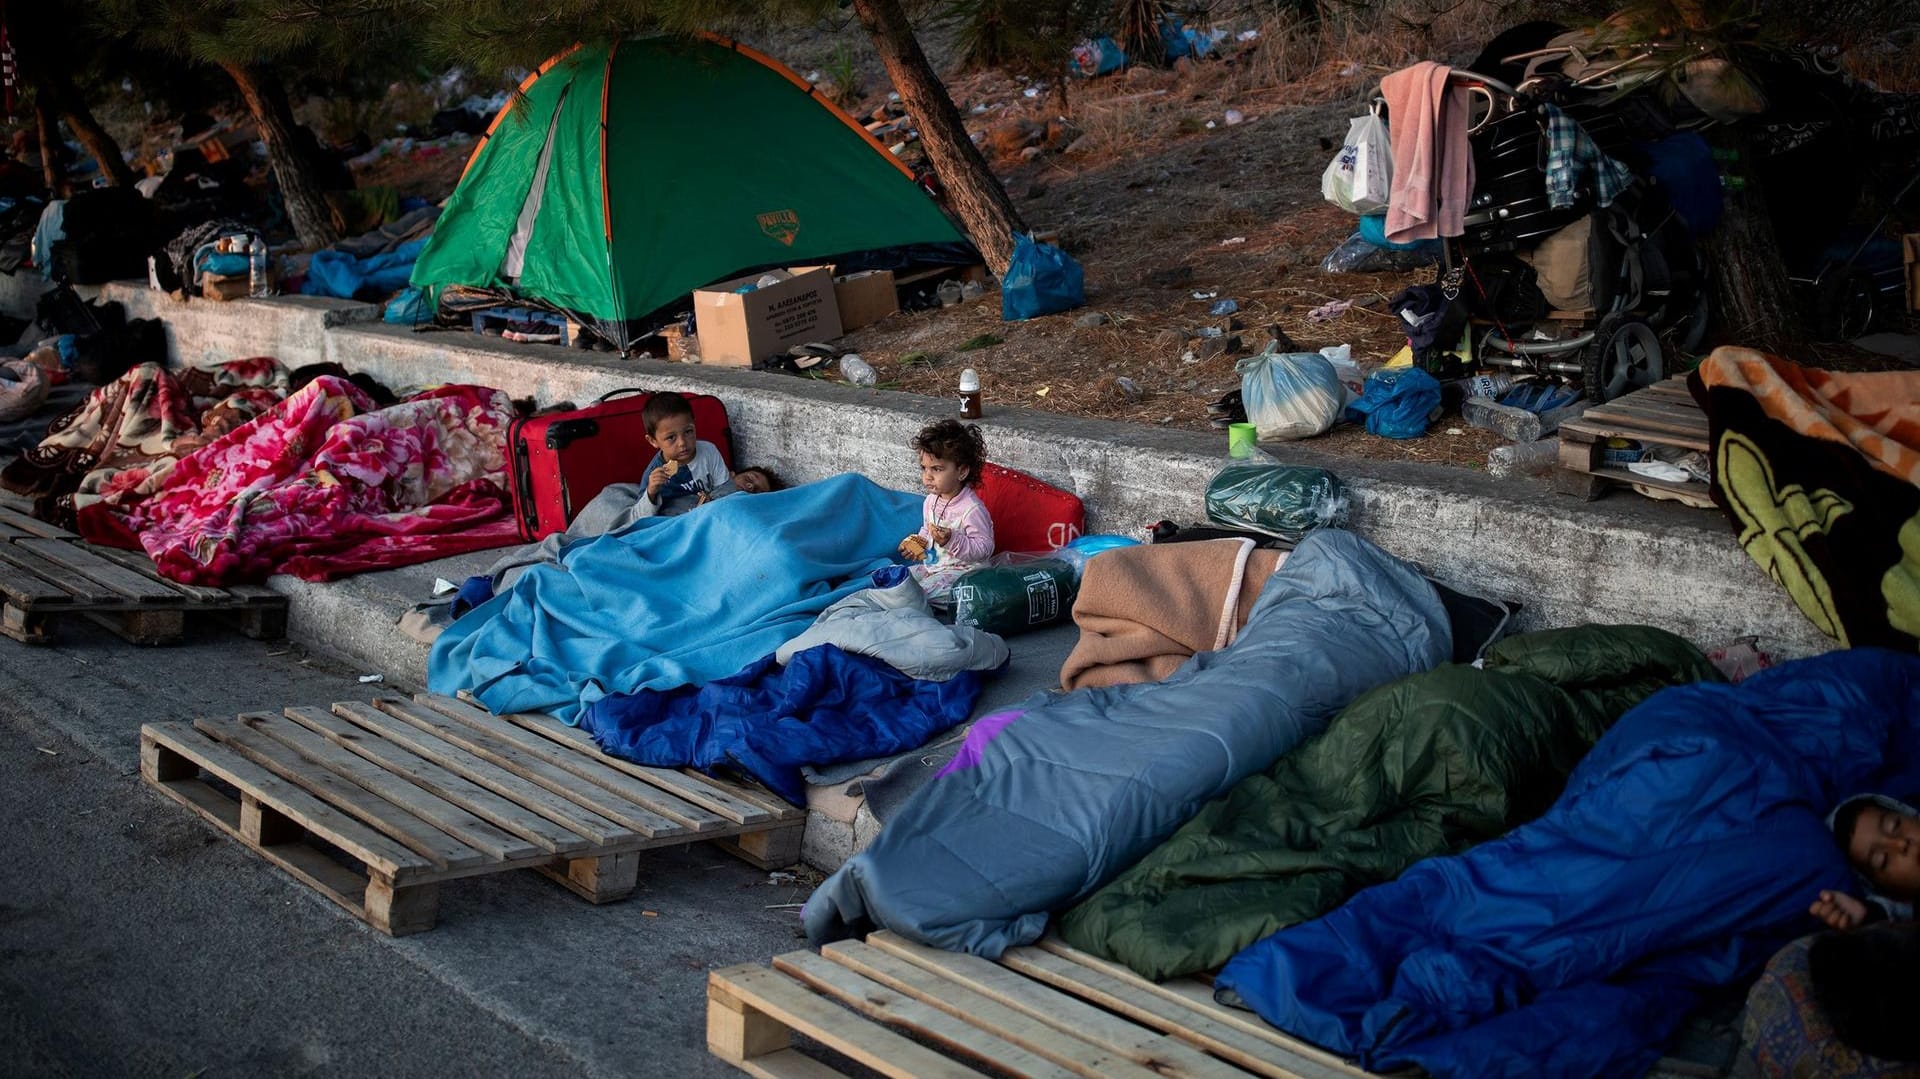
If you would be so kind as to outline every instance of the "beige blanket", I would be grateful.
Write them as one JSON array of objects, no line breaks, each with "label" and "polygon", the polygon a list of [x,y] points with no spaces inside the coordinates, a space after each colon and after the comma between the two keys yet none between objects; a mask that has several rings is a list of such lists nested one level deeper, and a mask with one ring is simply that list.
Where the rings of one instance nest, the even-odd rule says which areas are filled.
[{"label": "beige blanket", "polygon": [[1106,552],[1088,562],[1073,612],[1082,636],[1062,667],[1061,682],[1065,689],[1156,681],[1165,678],[1195,653],[1227,647],[1244,624],[1265,582],[1284,560],[1287,552],[1253,548],[1251,541],[1226,539],[1122,548]]}]

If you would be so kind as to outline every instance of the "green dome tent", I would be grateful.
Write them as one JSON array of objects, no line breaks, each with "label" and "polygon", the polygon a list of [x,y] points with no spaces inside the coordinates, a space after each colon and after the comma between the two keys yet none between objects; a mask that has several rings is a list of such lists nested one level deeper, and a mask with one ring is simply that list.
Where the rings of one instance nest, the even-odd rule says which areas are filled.
[{"label": "green dome tent", "polygon": [[460,285],[499,290],[585,316],[623,350],[646,328],[633,324],[693,289],[749,271],[910,245],[964,243],[961,235],[894,156],[810,85],[769,57],[718,37],[652,37],[569,49],[545,63],[520,86],[524,101],[502,111],[470,160],[411,276],[416,287]]}]

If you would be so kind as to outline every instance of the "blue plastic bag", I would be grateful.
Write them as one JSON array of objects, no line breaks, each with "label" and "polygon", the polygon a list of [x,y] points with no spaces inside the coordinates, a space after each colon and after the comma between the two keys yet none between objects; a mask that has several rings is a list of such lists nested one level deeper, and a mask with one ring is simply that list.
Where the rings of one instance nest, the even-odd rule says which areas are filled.
[{"label": "blue plastic bag", "polygon": [[1085,304],[1083,273],[1081,266],[1057,246],[1039,244],[1030,236],[1016,236],[1016,246],[1001,285],[1003,320],[1018,321],[1077,308]]},{"label": "blue plastic bag", "polygon": [[1084,41],[1070,51],[1070,73],[1083,78],[1103,76],[1122,69],[1127,64],[1127,57],[1122,47],[1110,37],[1104,36]]},{"label": "blue plastic bag", "polygon": [[1697,131],[1682,131],[1656,142],[1636,144],[1650,162],[1648,171],[1666,193],[1670,204],[1697,238],[1710,233],[1717,227],[1724,211],[1724,190],[1711,147]]},{"label": "blue plastic bag", "polygon": [[1157,29],[1162,46],[1164,60],[1168,63],[1190,54],[1192,43],[1180,17],[1169,13],[1163,17]]},{"label": "blue plastic bag", "polygon": [[1393,439],[1410,439],[1425,435],[1431,414],[1441,403],[1441,386],[1433,376],[1417,367],[1377,370],[1366,379],[1361,397],[1347,407],[1348,418],[1364,417],[1366,429],[1370,434]]},{"label": "blue plastic bag", "polygon": [[428,242],[423,238],[405,244],[392,251],[362,259],[329,248],[315,252],[309,263],[307,279],[301,290],[303,294],[351,299],[363,289],[385,294],[407,287],[415,261]]},{"label": "blue plastic bag", "polygon": [[1089,556],[1109,550],[1139,545],[1140,541],[1129,536],[1114,534],[1092,534],[1079,536],[1065,545],[1067,549],[1075,550]]},{"label": "blue plastic bag", "polygon": [[1438,250],[1439,244],[1438,240],[1416,240],[1396,243],[1388,240],[1385,233],[1386,214],[1381,214],[1361,215],[1358,220],[1358,235],[1369,244],[1391,251]]},{"label": "blue plastic bag", "polygon": [[212,274],[226,276],[247,276],[250,272],[250,264],[248,255],[241,253],[221,253],[208,246],[203,248],[197,253],[195,262],[197,270],[202,274]]},{"label": "blue plastic bag", "polygon": [[386,306],[383,317],[384,321],[391,324],[418,325],[433,320],[434,309],[427,291],[416,286],[410,286],[397,296]]}]

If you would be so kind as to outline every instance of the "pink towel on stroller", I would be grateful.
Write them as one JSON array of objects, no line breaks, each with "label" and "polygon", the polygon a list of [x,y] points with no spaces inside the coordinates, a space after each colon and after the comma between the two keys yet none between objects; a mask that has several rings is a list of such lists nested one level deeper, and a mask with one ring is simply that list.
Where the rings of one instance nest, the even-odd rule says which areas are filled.
[{"label": "pink towel on stroller", "polygon": [[1449,66],[1425,60],[1383,78],[1380,89],[1388,107],[1394,165],[1384,232],[1390,241],[1400,242],[1460,235],[1464,230],[1465,209],[1473,187],[1473,162],[1467,139],[1471,96],[1464,88],[1448,89]]}]

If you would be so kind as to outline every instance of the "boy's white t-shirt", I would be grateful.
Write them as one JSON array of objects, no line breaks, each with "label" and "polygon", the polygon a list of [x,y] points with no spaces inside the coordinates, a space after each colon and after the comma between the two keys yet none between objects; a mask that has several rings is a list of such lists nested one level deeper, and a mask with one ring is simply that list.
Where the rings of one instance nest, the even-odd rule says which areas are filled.
[{"label": "boy's white t-shirt", "polygon": [[[694,457],[663,485],[658,493],[658,500],[642,497],[635,509],[638,517],[658,515],[681,500],[696,499],[699,495],[709,493],[731,481],[732,476],[718,448],[707,441],[698,440]],[[663,455],[656,453],[641,479],[641,488],[644,493],[653,472],[665,464]]]}]

